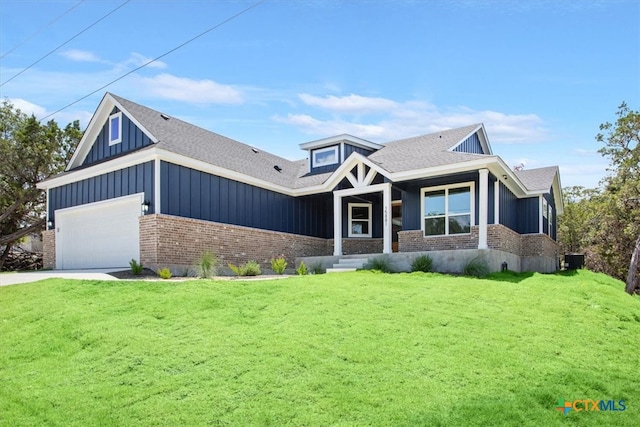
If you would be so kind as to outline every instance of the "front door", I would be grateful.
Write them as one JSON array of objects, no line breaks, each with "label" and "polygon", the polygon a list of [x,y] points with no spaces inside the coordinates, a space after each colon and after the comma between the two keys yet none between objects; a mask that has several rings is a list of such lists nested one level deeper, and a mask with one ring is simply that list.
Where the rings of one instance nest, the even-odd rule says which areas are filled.
[{"label": "front door", "polygon": [[398,232],[402,230],[402,206],[401,201],[393,201],[392,204],[392,252],[399,252]]}]

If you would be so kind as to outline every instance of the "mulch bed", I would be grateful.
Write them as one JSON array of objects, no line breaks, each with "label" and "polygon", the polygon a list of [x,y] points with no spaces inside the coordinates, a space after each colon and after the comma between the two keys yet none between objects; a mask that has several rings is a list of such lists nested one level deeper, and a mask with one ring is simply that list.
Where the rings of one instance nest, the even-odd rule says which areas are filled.
[{"label": "mulch bed", "polygon": [[141,274],[135,275],[129,270],[125,270],[114,272],[107,273],[110,275],[118,279],[129,279],[136,280],[155,279],[159,279],[159,277],[152,269],[144,268]]}]

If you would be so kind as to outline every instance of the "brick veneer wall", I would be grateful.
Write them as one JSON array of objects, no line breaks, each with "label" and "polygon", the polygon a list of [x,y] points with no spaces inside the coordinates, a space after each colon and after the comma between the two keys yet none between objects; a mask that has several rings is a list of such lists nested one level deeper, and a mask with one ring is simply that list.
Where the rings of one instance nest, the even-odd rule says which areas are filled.
[{"label": "brick veneer wall", "polygon": [[496,249],[518,255],[522,255],[522,242],[521,235],[507,227],[500,224],[489,224],[487,232],[487,239],[489,248]]},{"label": "brick veneer wall", "polygon": [[42,232],[43,244],[43,269],[55,269],[56,265],[55,252],[55,229],[53,230],[46,230]]},{"label": "brick veneer wall", "polygon": [[[382,253],[383,249],[383,238],[347,238],[342,240],[342,250],[344,255],[357,254],[365,254]],[[331,248],[333,251],[333,239],[329,239],[331,242]]]},{"label": "brick veneer wall", "polygon": [[422,230],[414,230],[400,231],[398,234],[399,252],[414,252],[438,250],[475,249],[477,249],[478,243],[478,227],[476,226],[471,228],[471,233],[463,235],[433,236],[424,238]]},{"label": "brick veneer wall", "polygon": [[209,250],[218,255],[223,265],[230,263],[238,264],[251,260],[257,261],[264,267],[269,267],[271,257],[284,255],[292,266],[295,257],[329,255],[327,239],[271,231],[167,215],[152,214],[140,217],[140,258],[143,265],[155,269],[167,266],[174,268],[180,267],[187,268],[193,265],[202,252]]},{"label": "brick veneer wall", "polygon": [[527,234],[521,236],[522,240],[522,256],[542,256],[552,258],[557,258],[559,246],[555,241],[545,234]]}]

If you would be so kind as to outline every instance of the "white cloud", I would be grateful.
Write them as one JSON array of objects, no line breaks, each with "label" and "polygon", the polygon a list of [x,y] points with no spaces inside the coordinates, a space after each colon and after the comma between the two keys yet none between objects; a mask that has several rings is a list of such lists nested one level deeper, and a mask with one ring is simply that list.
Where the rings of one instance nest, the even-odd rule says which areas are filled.
[{"label": "white cloud", "polygon": [[153,77],[144,77],[140,79],[141,83],[145,85],[148,91],[158,97],[168,99],[199,104],[239,104],[244,102],[241,92],[229,85],[223,85],[210,80],[197,80],[179,77],[169,74],[164,73]]},{"label": "white cloud", "polygon": [[83,50],[75,49],[70,49],[72,50],[67,50],[60,53],[60,55],[70,60],[78,62],[96,62],[102,63],[106,62],[92,52]]},{"label": "white cloud", "polygon": [[[308,107],[316,107],[320,112],[316,117],[306,113],[272,117],[278,122],[291,124],[306,133],[324,136],[343,133],[351,133],[364,138],[374,138],[382,141],[396,139],[479,123],[484,123],[492,143],[532,143],[547,140],[547,131],[544,127],[542,119],[534,114],[511,114],[489,110],[475,110],[465,106],[443,109],[426,102],[416,101],[400,102],[385,98],[375,97],[368,97],[352,94],[340,97],[331,95],[323,97],[300,93],[299,97]],[[331,117],[322,117],[327,113],[331,113]]]},{"label": "white cloud", "polygon": [[13,98],[8,100],[15,108],[30,116],[31,115],[35,115],[36,118],[46,116],[47,112],[46,108],[23,99],[19,98]]},{"label": "white cloud", "polygon": [[358,114],[364,114],[368,113],[392,110],[397,108],[398,104],[394,101],[382,98],[365,97],[353,94],[341,97],[331,95],[324,97],[319,97],[307,94],[300,94],[299,97],[305,104],[336,112],[344,112]]},{"label": "white cloud", "polygon": [[[140,66],[145,64],[152,59],[136,52],[132,52],[129,59],[125,62],[129,64],[136,66]],[[148,68],[153,68],[162,69],[167,68],[167,64],[161,61],[154,61],[145,66]]]}]

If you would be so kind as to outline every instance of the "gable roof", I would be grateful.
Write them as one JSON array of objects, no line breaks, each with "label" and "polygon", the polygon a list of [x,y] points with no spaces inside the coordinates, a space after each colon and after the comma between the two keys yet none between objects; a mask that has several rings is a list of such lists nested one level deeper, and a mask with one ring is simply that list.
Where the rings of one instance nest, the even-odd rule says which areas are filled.
[{"label": "gable roof", "polygon": [[480,123],[468,126],[400,140],[385,144],[384,148],[370,155],[369,159],[375,162],[390,172],[401,172],[411,170],[421,169],[455,163],[476,160],[481,157],[487,157],[487,154],[474,154],[450,150],[475,132],[484,128]]}]

